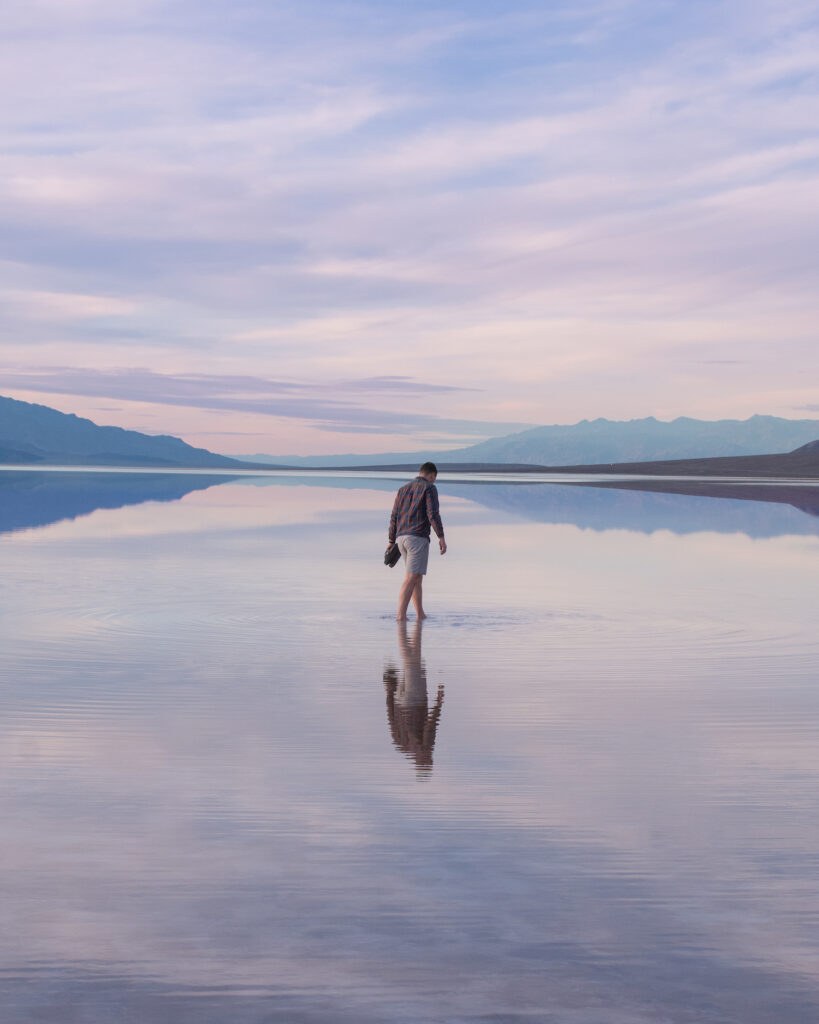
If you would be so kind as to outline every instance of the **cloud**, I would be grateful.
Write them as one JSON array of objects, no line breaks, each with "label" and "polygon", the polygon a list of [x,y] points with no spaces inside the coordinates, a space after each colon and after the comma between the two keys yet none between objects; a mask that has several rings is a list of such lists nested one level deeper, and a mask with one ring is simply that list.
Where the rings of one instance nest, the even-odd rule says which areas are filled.
[{"label": "cloud", "polygon": [[114,316],[124,316],[134,313],[137,308],[135,303],[115,297],[66,293],[7,289],[0,292],[0,300],[7,304],[12,310],[23,313],[26,317],[38,320],[81,320]]},{"label": "cloud", "polygon": [[445,385],[416,381],[409,377],[397,376],[382,376],[362,380],[345,382],[344,387],[352,390],[393,393],[408,395],[437,392],[472,391],[479,390],[474,388],[465,388],[452,385]]},{"label": "cloud", "polygon": [[[236,412],[309,421],[327,431],[338,433],[378,434],[421,431],[477,437],[498,436],[531,425],[523,422],[497,422],[468,420],[413,411],[412,403],[418,396],[447,394],[466,390],[454,385],[432,384],[400,376],[377,377],[326,383],[267,379],[249,376],[179,375],[160,374],[144,369],[101,371],[54,367],[35,372],[7,372],[0,375],[0,383],[4,388],[51,394],[65,394],[204,410]],[[380,400],[386,403],[401,399],[400,408],[373,408],[368,402]]]},{"label": "cloud", "polygon": [[[743,381],[720,382],[721,415],[790,408],[803,378],[795,369],[814,343],[819,157],[815,134],[819,34],[802,0],[734,6],[669,5],[660,20],[645,1],[547,5],[512,1],[500,16],[485,4],[306,6],[246,2],[226,8],[129,2],[110,12],[94,0],[12,6],[0,85],[11,99],[2,120],[0,223],[16,266],[6,288],[20,294],[99,296],[121,304],[114,330],[99,321],[82,334],[76,303],[44,319],[37,303],[12,302],[0,323],[16,364],[38,345],[40,362],[80,367],[91,345],[107,344],[107,370],[143,364],[158,372],[192,374],[206,351],[225,375],[288,376],[308,380],[435,375],[478,390],[462,419],[493,420],[501,409],[524,404],[526,421],[573,420],[586,415],[652,412],[654,399],[679,413],[695,413],[689,394],[675,384],[668,338],[684,323],[692,344],[712,344],[715,368],[738,339],[754,344],[762,324],[796,356]],[[599,386],[589,372],[614,364],[623,370],[617,391]],[[628,387],[649,361],[657,368],[652,387]]]}]

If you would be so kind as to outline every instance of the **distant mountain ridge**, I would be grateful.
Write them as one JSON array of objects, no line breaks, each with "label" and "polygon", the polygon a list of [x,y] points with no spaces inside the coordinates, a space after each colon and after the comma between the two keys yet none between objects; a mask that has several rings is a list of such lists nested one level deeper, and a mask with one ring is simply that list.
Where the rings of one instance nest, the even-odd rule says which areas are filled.
[{"label": "distant mountain ridge", "polygon": [[613,421],[601,418],[569,425],[541,426],[455,450],[310,457],[253,455],[236,457],[258,463],[273,462],[299,468],[407,464],[432,459],[439,462],[560,466],[775,454],[789,451],[819,439],[819,420],[790,420],[772,416],[756,415],[744,420],[705,421],[682,416],[667,423],[651,417],[626,421]]},{"label": "distant mountain ridge", "polygon": [[233,458],[197,448],[169,435],[152,436],[114,426],[99,426],[92,421],[48,407],[0,396],[0,464],[19,464],[247,469],[252,461],[255,468],[321,468],[375,466],[416,466],[431,457],[439,464],[498,466],[596,467],[640,463],[773,456],[803,448],[805,456],[819,449],[819,420],[791,420],[758,414],[746,420],[700,421],[683,416],[667,423],[651,417],[627,421],[585,420],[570,426],[542,426],[455,450],[357,455],[314,456],[244,456]]},{"label": "distant mountain ridge", "polygon": [[208,468],[243,468],[243,462],[191,446],[177,438],[165,435],[152,436],[114,426],[100,426],[87,419],[64,413],[49,407],[0,396],[0,464],[37,464],[103,466],[132,466]]},{"label": "distant mountain ridge", "polygon": [[710,457],[706,458],[667,460],[558,467],[549,467],[550,472],[593,473],[615,476],[619,474],[658,476],[749,478],[819,478],[819,440],[803,445],[791,452],[760,455]]}]

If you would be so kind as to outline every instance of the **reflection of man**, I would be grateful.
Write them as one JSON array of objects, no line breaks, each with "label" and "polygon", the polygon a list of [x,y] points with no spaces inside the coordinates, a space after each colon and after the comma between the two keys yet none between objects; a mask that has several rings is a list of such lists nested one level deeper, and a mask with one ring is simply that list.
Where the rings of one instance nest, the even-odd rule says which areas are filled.
[{"label": "reflection of man", "polygon": [[385,669],[383,677],[386,689],[388,721],[394,744],[401,751],[414,760],[417,769],[429,772],[432,767],[432,755],[438,723],[441,714],[444,692],[443,686],[439,686],[435,704],[431,712],[428,708],[426,672],[421,655],[421,641],[422,623],[416,622],[411,640],[408,635],[406,621],[401,621],[398,626],[398,638],[403,667],[401,675],[390,665]]},{"label": "reflection of man", "polygon": [[445,554],[447,548],[439,510],[438,495],[436,486],[437,468],[432,462],[426,462],[421,466],[417,477],[400,488],[396,495],[389,525],[388,547],[396,542],[406,563],[406,574],[399,593],[397,620],[404,621],[411,598],[419,620],[425,619],[422,601],[422,580],[427,570],[431,527],[438,536],[441,555]]}]

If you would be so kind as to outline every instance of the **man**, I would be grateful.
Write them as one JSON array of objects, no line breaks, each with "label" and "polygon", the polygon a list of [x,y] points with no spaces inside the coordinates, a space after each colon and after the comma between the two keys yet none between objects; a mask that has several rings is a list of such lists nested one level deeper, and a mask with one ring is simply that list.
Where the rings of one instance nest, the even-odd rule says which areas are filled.
[{"label": "man", "polygon": [[440,553],[445,554],[447,547],[440,515],[437,489],[435,485],[438,470],[432,462],[425,462],[420,468],[416,478],[399,489],[394,502],[389,527],[388,547],[396,542],[406,563],[406,575],[399,594],[397,621],[406,621],[408,605],[412,599],[419,621],[426,618],[422,603],[422,581],[427,569],[429,553],[431,527],[438,537]]}]

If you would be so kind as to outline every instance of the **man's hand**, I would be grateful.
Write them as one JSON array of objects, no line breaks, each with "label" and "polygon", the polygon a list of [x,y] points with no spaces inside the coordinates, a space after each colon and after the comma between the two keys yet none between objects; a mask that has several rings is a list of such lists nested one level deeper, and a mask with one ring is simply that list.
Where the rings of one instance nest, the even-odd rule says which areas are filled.
[{"label": "man's hand", "polygon": [[442,536],[439,540],[439,546],[441,555],[445,554],[447,550],[447,545],[445,540]]}]

